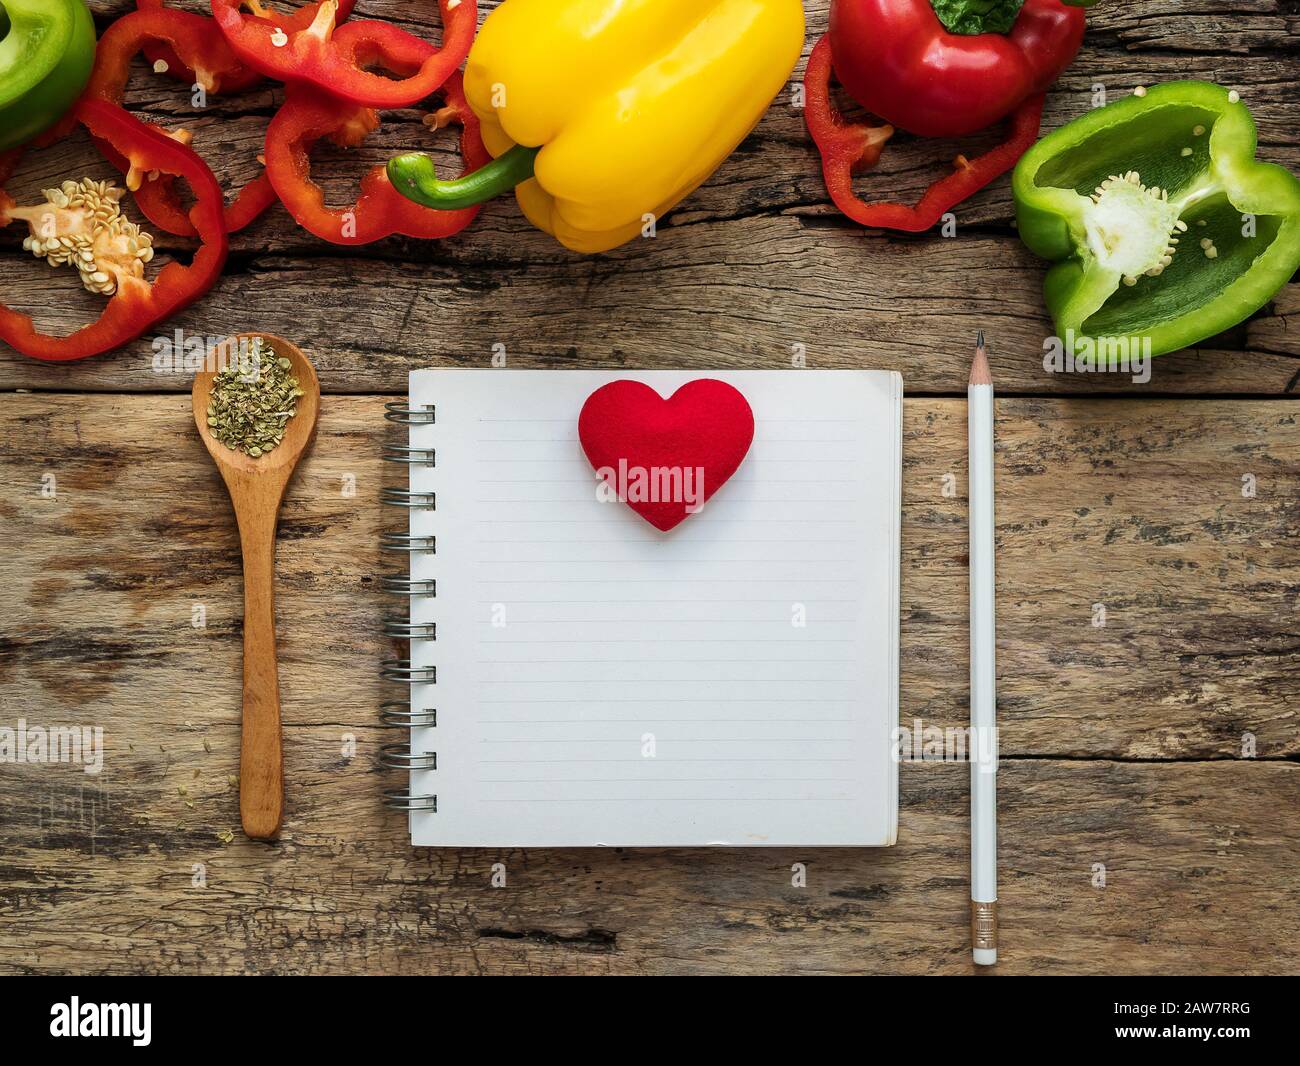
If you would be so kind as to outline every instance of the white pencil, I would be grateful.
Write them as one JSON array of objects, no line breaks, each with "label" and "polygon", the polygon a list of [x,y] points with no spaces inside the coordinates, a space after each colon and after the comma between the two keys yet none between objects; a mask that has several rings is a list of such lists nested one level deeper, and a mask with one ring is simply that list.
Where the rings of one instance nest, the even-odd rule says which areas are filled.
[{"label": "white pencil", "polygon": [[968,385],[970,627],[971,797],[971,925],[973,956],[977,966],[997,963],[996,786],[996,715],[994,535],[994,401],[993,386],[983,335],[980,330]]}]

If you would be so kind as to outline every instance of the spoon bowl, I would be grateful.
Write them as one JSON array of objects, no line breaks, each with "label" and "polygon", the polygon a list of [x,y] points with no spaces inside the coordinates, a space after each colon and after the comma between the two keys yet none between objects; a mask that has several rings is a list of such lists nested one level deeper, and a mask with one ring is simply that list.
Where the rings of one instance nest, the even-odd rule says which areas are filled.
[{"label": "spoon bowl", "polygon": [[[265,478],[272,471],[283,474],[285,483],[300,458],[311,445],[315,433],[320,401],[319,383],[314,367],[305,354],[289,341],[269,333],[242,333],[227,339],[209,353],[204,369],[196,373],[192,388],[193,409],[200,436],[229,485],[228,472]],[[276,448],[256,458],[226,446],[214,437],[207,423],[206,415],[217,370],[236,357],[239,344],[250,344],[256,338],[261,338],[277,357],[287,357],[291,363],[290,371],[297,380],[304,394],[299,396],[295,416],[288,420],[282,440]]]},{"label": "spoon bowl", "polygon": [[[225,482],[237,518],[243,562],[245,607],[244,618],[243,697],[240,770],[240,814],[245,835],[257,839],[271,839],[278,833],[283,817],[283,762],[273,594],[275,537],[280,506],[294,469],[314,439],[320,403],[319,383],[313,366],[304,353],[285,339],[266,333],[243,333],[228,339],[210,352],[204,369],[196,374],[192,390],[193,411],[199,434]],[[213,435],[206,421],[216,370],[238,355],[238,345],[260,337],[275,357],[286,357],[303,393],[277,447],[255,458],[221,443]]]}]

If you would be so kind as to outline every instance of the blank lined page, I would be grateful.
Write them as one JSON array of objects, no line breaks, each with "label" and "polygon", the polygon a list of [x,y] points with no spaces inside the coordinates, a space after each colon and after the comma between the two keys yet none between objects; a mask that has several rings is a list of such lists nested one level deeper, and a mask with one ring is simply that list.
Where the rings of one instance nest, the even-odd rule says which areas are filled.
[{"label": "blank lined page", "polygon": [[[411,403],[436,407],[435,423],[411,427],[411,446],[435,450],[436,465],[412,467],[411,490],[436,493],[436,509],[412,512],[411,533],[436,536],[436,551],[412,556],[412,576],[436,581],[436,594],[412,600],[412,621],[436,622],[436,640],[412,642],[413,662],[436,667],[436,683],[412,686],[413,703],[437,710],[437,726],[413,730],[412,751],[437,751],[437,769],[412,772],[412,792],[437,794],[437,812],[411,815],[413,844],[478,846],[884,845],[894,842],[898,788],[890,737],[897,720],[901,379],[894,373],[861,371],[615,372],[436,369],[411,373]],[[659,532],[622,502],[603,500],[577,437],[577,417],[588,395],[613,379],[638,379],[665,396],[699,376],[724,380],[744,394],[755,415],[755,439],[738,472],[698,511],[668,533]]]}]

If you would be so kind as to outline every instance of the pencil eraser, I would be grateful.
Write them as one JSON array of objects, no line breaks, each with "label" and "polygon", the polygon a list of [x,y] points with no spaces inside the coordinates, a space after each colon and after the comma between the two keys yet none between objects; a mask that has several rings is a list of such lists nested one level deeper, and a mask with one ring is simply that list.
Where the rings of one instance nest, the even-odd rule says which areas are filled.
[{"label": "pencil eraser", "polygon": [[979,948],[974,948],[973,952],[974,964],[982,966],[991,966],[996,964],[997,960],[997,953],[996,949]]}]

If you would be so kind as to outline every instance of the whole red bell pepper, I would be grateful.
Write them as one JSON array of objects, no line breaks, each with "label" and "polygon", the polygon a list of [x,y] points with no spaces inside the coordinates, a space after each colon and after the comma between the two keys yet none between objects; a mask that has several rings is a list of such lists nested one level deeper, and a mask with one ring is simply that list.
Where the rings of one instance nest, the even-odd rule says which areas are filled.
[{"label": "whole red bell pepper", "polygon": [[[805,120],[822,157],[823,177],[832,200],[843,213],[864,225],[916,232],[934,226],[949,210],[1012,168],[1038,137],[1045,91],[1075,57],[1083,37],[1085,0],[832,0],[829,31],[815,46],[807,66]],[[1005,142],[975,158],[958,155],[951,173],[934,182],[916,204],[866,203],[853,190],[853,175],[874,165],[896,127],[921,136],[964,136],[1009,117],[1010,129]],[[830,97],[834,78],[857,103],[884,122],[847,122]]]},{"label": "whole red bell pepper", "polygon": [[[27,356],[48,361],[72,361],[109,351],[136,338],[206,293],[219,277],[227,255],[227,237],[222,218],[222,191],[210,169],[190,148],[107,101],[84,96],[73,110],[77,120],[98,144],[108,147],[129,166],[185,179],[194,197],[188,216],[201,242],[188,265],[177,262],[166,263],[151,282],[144,277],[130,248],[115,248],[113,232],[105,232],[96,243],[96,260],[113,272],[113,293],[98,320],[64,337],[38,333],[30,317],[0,304],[0,339]],[[0,188],[0,227],[33,211],[18,213],[13,200]],[[0,178],[17,160],[11,156],[0,160]]]},{"label": "whole red bell pepper", "polygon": [[[389,180],[386,165],[376,165],[362,177],[359,199],[348,208],[332,209],[325,206],[323,190],[311,180],[310,148],[323,137],[342,147],[354,147],[380,124],[376,110],[357,106],[302,85],[290,85],[284,103],[270,123],[266,139],[267,172],[280,199],[299,224],[318,237],[339,245],[362,245],[396,234],[425,239],[442,239],[463,229],[476,217],[480,206],[451,210],[438,210],[422,206],[398,193]],[[453,73],[439,91],[447,106],[427,117],[439,128],[452,123],[462,125],[460,144],[466,172],[478,169],[492,160],[480,137],[478,120],[465,99],[460,72]]]},{"label": "whole red bell pepper", "polygon": [[1080,6],[1069,6],[1058,0],[832,0],[829,33],[835,76],[848,94],[868,111],[896,127],[924,137],[960,136],[984,129],[1011,114],[1022,102],[1048,89],[1075,58],[1084,36],[1085,15]]},{"label": "whole red bell pepper", "polygon": [[[247,71],[232,52],[210,18],[170,8],[142,8],[118,19],[102,34],[86,95],[122,105],[133,58],[151,45],[164,48],[184,65],[199,86],[212,95],[228,92],[230,85],[243,86]],[[127,171],[126,182],[143,214],[157,227],[177,236],[196,235],[172,176]],[[233,233],[245,227],[276,201],[274,191],[264,171],[241,187],[224,212],[226,230]],[[188,143],[189,133],[179,131],[169,134]]]},{"label": "whole red bell pepper", "polygon": [[[438,50],[391,23],[374,20],[354,21],[337,27],[339,0],[321,0],[311,23],[302,28],[268,16],[256,3],[251,17],[240,9],[248,0],[211,0],[212,14],[234,52],[245,64],[287,84],[304,83],[362,107],[393,108],[410,106],[430,96],[466,58],[477,28],[477,0],[438,0],[443,23],[442,47]],[[396,80],[370,70],[375,65],[394,72],[405,66],[407,70]],[[410,69],[410,56],[421,55],[420,64]]]}]

